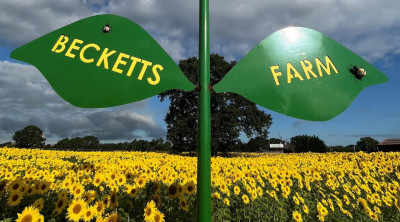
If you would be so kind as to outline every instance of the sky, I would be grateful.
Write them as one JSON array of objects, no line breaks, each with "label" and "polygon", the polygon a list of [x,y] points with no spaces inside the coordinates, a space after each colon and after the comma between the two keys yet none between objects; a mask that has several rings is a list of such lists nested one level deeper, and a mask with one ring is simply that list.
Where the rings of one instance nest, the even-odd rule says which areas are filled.
[{"label": "sky", "polygon": [[[137,139],[166,138],[165,115],[168,111],[169,101],[160,102],[157,96],[139,102],[115,107],[98,109],[87,109],[74,107],[58,96],[40,72],[34,66],[11,59],[9,55],[12,50],[48,33],[78,20],[97,14],[114,14],[126,17],[140,25],[163,47],[176,63],[183,59],[198,55],[199,2],[194,0],[58,0],[1,0],[0,5],[0,143],[11,141],[14,133],[28,125],[36,125],[42,129],[47,143],[54,143],[61,139],[91,135],[98,137],[102,142],[119,141],[131,141]],[[375,0],[250,0],[210,0],[210,52],[224,56],[227,61],[239,60],[258,43],[272,33],[286,27],[307,27],[321,32],[358,54],[386,74],[389,79],[387,83],[371,86],[362,91],[349,107],[343,113],[328,121],[322,122],[314,122],[297,119],[264,109],[274,119],[268,136],[287,140],[298,135],[317,135],[329,146],[355,144],[362,137],[369,136],[379,141],[389,138],[400,138],[400,101],[399,97],[400,65],[400,1],[396,0],[379,1]]]}]

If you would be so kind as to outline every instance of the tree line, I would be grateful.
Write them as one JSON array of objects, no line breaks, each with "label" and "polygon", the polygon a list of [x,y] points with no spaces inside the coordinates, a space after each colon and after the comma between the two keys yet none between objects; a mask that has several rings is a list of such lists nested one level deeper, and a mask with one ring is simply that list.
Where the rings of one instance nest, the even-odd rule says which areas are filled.
[{"label": "tree line", "polygon": [[[174,149],[173,144],[169,141],[164,140],[163,138],[148,140],[135,139],[130,142],[108,143],[101,143],[97,137],[93,136],[75,137],[70,139],[66,138],[60,140],[54,144],[45,144],[45,138],[42,131],[38,126],[30,125],[23,129],[15,132],[13,137],[14,143],[10,142],[4,144],[0,144],[0,147],[6,146],[10,147],[27,148],[36,148],[60,150],[93,151],[112,151],[116,150],[123,151],[146,151],[176,153],[182,153]],[[355,145],[341,146],[326,146],[324,141],[317,136],[299,135],[291,138],[289,142],[276,138],[272,138],[268,139],[260,136],[252,138],[246,143],[239,141],[233,144],[230,151],[235,152],[261,152],[270,150],[270,144],[285,144],[285,152],[316,152],[320,153],[329,152],[356,152],[360,151],[369,152],[373,152],[378,151],[377,148],[378,141],[370,137],[362,137]],[[186,152],[196,154],[197,144]],[[226,154],[224,151],[219,154]]]}]

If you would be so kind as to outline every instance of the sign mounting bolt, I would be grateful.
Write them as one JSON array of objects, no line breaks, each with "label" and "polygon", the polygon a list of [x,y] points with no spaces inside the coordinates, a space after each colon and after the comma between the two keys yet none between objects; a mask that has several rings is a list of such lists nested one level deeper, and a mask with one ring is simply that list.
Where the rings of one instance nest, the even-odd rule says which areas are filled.
[{"label": "sign mounting bolt", "polygon": [[102,28],[103,33],[107,33],[111,32],[111,28],[109,24],[106,24],[103,28],[103,30]]}]

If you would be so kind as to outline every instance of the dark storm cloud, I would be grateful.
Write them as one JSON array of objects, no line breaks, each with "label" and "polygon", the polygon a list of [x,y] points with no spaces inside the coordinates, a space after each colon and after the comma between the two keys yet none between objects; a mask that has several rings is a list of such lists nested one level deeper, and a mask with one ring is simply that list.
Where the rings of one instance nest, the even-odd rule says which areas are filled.
[{"label": "dark storm cloud", "polygon": [[[210,32],[211,52],[216,52],[225,56],[228,60],[239,59],[256,44],[275,31],[288,26],[301,26],[315,29],[333,38],[371,61],[381,59],[385,56],[396,55],[400,54],[400,18],[398,14],[400,2],[396,0],[380,1],[373,0],[359,1],[342,1],[297,0],[293,1],[255,0],[244,1],[240,0],[222,0],[220,1],[210,1]],[[99,13],[110,13],[128,17],[143,27],[162,45],[175,61],[192,56],[198,56],[198,14],[199,4],[197,0],[171,0],[167,1],[155,0],[117,0],[113,1],[91,0],[74,1],[64,0],[59,1],[45,0],[37,1],[14,0],[1,2],[0,27],[8,27],[0,29],[0,41],[4,44],[20,45],[77,20]]]},{"label": "dark storm cloud", "polygon": [[141,137],[150,138],[159,138],[165,136],[165,130],[160,126],[156,124],[152,116],[143,114],[150,111],[146,101],[143,101],[132,104],[106,109],[83,109],[75,107],[69,104],[57,95],[37,69],[31,66],[13,63],[6,61],[0,61],[0,132],[4,138],[0,138],[5,141],[10,141],[14,132],[28,125],[36,125],[43,130],[47,138],[51,140],[57,140],[58,138],[71,137],[90,135],[96,136],[100,139],[115,140],[130,140]]}]

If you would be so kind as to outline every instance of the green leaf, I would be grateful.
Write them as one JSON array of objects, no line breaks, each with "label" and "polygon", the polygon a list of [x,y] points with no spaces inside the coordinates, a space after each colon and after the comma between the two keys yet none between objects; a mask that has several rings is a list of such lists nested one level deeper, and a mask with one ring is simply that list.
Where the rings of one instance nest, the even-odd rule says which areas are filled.
[{"label": "green leaf", "polygon": [[[306,120],[321,121],[328,120],[336,116],[345,110],[362,90],[368,86],[387,81],[387,77],[373,66],[356,54],[328,37],[314,30],[298,27],[290,27],[273,33],[258,44],[243,58],[239,61],[221,81],[213,87],[216,92],[235,92],[264,107],[289,116]],[[361,67],[368,73],[363,77],[359,76]]]},{"label": "green leaf", "polygon": [[39,38],[13,51],[11,57],[31,64],[38,68],[58,94],[67,101],[76,106],[90,108],[115,106],[142,100],[168,90],[173,89],[193,90],[195,86],[189,81],[171,58],[151,36],[137,24],[126,18],[114,15],[98,15],[83,19],[54,31]]}]

